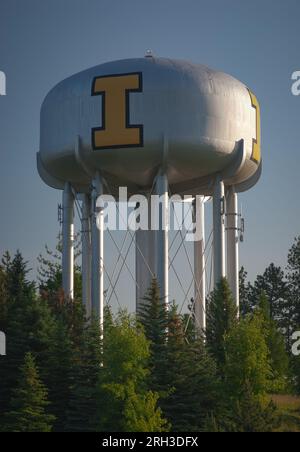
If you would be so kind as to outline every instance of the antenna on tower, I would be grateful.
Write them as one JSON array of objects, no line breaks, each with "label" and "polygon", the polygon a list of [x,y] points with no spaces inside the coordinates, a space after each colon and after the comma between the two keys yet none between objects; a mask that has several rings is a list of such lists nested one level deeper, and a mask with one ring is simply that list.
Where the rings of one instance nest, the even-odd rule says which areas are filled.
[{"label": "antenna on tower", "polygon": [[61,204],[58,204],[58,221],[61,226],[62,224],[62,215],[63,209]]},{"label": "antenna on tower", "polygon": [[150,49],[148,49],[145,54],[145,58],[154,58],[154,54],[152,50]]},{"label": "antenna on tower", "polygon": [[240,219],[240,229],[239,227],[240,235],[240,242],[243,243],[244,241],[245,224],[245,220],[242,213],[242,203],[241,205],[239,217]]}]

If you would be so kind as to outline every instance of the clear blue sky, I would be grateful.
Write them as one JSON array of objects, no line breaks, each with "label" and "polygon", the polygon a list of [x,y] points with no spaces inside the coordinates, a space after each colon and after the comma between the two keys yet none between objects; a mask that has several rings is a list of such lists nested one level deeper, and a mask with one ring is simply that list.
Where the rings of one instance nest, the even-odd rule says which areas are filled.
[{"label": "clear blue sky", "polygon": [[291,96],[291,73],[300,69],[299,48],[299,31],[300,1],[294,0],[151,0],[0,0],[0,69],[7,74],[7,97],[0,97],[0,185],[1,229],[0,254],[6,249],[14,251],[19,247],[34,268],[36,258],[46,242],[53,246],[58,229],[56,209],[60,198],[60,193],[50,189],[41,182],[36,170],[35,154],[39,146],[39,110],[46,93],[60,80],[78,71],[110,60],[143,56],[146,49],[151,48],[157,56],[185,59],[204,64],[231,74],[245,83],[256,93],[261,103],[262,119],[264,172],[260,184],[241,197],[246,223],[245,243],[241,246],[241,260],[252,279],[272,261],[285,267],[287,252],[295,236],[300,234],[299,172],[300,162],[300,97]]}]

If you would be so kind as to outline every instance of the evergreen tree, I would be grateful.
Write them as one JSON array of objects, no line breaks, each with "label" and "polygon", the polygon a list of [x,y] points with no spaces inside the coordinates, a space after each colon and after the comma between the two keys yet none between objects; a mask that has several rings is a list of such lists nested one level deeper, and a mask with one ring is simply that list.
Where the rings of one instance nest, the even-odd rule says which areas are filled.
[{"label": "evergreen tree", "polygon": [[207,319],[206,338],[209,351],[217,362],[219,370],[222,374],[225,363],[225,344],[227,335],[228,335],[237,323],[237,310],[227,281],[224,277],[212,294],[208,305],[207,314]]},{"label": "evergreen tree", "polygon": [[5,418],[5,431],[10,432],[50,432],[54,421],[54,417],[46,412],[49,404],[47,397],[47,389],[40,380],[38,371],[33,357],[29,352],[25,356],[24,363],[20,370],[20,376],[17,384],[13,391],[13,396],[10,403],[10,409]]},{"label": "evergreen tree", "polygon": [[166,396],[172,388],[171,381],[167,382],[165,377],[168,367],[166,356],[166,345],[167,337],[168,317],[167,306],[165,305],[160,297],[160,290],[156,279],[153,279],[147,295],[144,299],[141,310],[137,315],[143,326],[146,337],[150,343],[150,353],[149,364],[151,372],[150,374],[149,381],[150,386],[153,391],[157,391],[162,398]]},{"label": "evergreen tree", "polygon": [[[51,304],[51,302],[59,297],[65,298],[65,296],[62,292],[62,267],[61,263],[62,257],[62,237],[59,233],[57,244],[55,249],[53,252],[46,244],[45,249],[45,255],[41,254],[38,257],[38,261],[39,265],[38,270],[38,281],[41,295]],[[75,251],[74,256],[75,260],[74,277],[74,297],[77,299],[81,299],[82,295],[82,287],[81,268],[76,264],[77,260],[81,254],[81,247],[80,235],[76,234],[74,241],[75,245],[74,246]]]},{"label": "evergreen tree", "polygon": [[276,407],[272,402],[266,405],[265,405],[255,398],[251,392],[246,392],[242,400],[237,402],[233,413],[232,420],[235,427],[235,432],[250,433],[270,433],[274,431],[274,429],[278,427],[279,423],[279,419]]},{"label": "evergreen tree", "polygon": [[73,346],[68,328],[62,318],[58,318],[49,341],[48,356],[44,363],[43,370],[43,376],[49,390],[49,399],[51,403],[49,412],[55,416],[56,420],[53,429],[56,432],[66,432],[68,409],[71,394],[72,378],[74,367],[74,361],[76,354],[73,349]]},{"label": "evergreen tree", "polygon": [[217,431],[241,433],[269,433],[274,431],[279,425],[279,416],[276,407],[273,402],[267,403],[260,401],[258,397],[253,394],[251,386],[246,383],[244,388],[243,397],[233,402],[226,414],[223,418],[220,418],[216,425],[219,427]]},{"label": "evergreen tree", "polygon": [[169,311],[168,323],[167,358],[168,367],[167,380],[172,381],[173,389],[161,404],[164,412],[172,426],[172,430],[176,432],[196,432],[204,429],[206,418],[212,413],[218,409],[219,390],[219,383],[215,363],[205,350],[202,338],[191,340],[187,340],[184,321],[177,311],[177,307],[174,303]]},{"label": "evergreen tree", "polygon": [[293,376],[294,382],[294,389],[296,393],[296,394],[300,395],[300,356],[292,356],[291,359],[291,368]]},{"label": "evergreen tree", "polygon": [[295,331],[300,329],[300,236],[295,239],[295,241],[290,250],[288,255],[287,278],[289,287],[288,312],[291,322],[290,329],[289,333],[291,334]]},{"label": "evergreen tree", "polygon": [[271,383],[271,392],[281,392],[287,389],[287,385],[289,370],[289,359],[286,350],[283,336],[278,329],[276,322],[272,320],[270,304],[265,292],[262,292],[260,298],[257,312],[262,316],[262,326],[268,348],[270,354],[272,374]]},{"label": "evergreen tree", "polygon": [[151,376],[149,380],[150,388],[158,390],[161,396],[159,403],[163,413],[170,423],[173,431],[198,431],[204,428],[205,419],[217,406],[218,381],[215,364],[205,351],[202,340],[195,340],[195,334],[186,333],[186,318],[179,315],[176,304],[171,304],[167,312],[159,297],[157,282],[154,280],[150,289],[145,306],[145,311],[141,317],[147,337],[150,341],[151,365]]},{"label": "evergreen tree", "polygon": [[255,301],[256,306],[259,305],[261,293],[264,292],[268,300],[269,306],[269,315],[272,320],[276,321],[281,330],[286,333],[289,321],[287,322],[289,314],[288,303],[288,288],[287,283],[285,280],[284,273],[280,267],[276,267],[272,262],[262,275],[258,275],[253,288],[253,298]]},{"label": "evergreen tree", "polygon": [[[293,333],[300,330],[300,236],[297,236],[288,254],[287,276],[288,284],[288,295],[287,324],[288,348],[291,349],[291,340]],[[296,391],[300,395],[300,360],[298,356],[291,356],[291,367]]]},{"label": "evergreen tree", "polygon": [[239,274],[239,284],[240,290],[239,288],[240,302],[240,315],[243,317],[252,312],[253,308],[253,290],[251,285],[247,280],[248,273],[246,271],[244,267],[241,267]]},{"label": "evergreen tree", "polygon": [[7,276],[3,266],[0,265],[0,331],[6,331],[7,323],[8,298],[7,293]]},{"label": "evergreen tree", "polygon": [[27,296],[34,297],[35,293],[35,283],[27,281],[27,276],[30,271],[28,268],[28,263],[24,260],[22,255],[19,250],[18,250],[11,263],[8,259],[7,266],[7,291],[10,297],[13,301],[20,302]]},{"label": "evergreen tree", "polygon": [[26,263],[23,259],[19,252],[17,253],[10,266],[8,273],[8,295],[10,300],[8,305],[6,322],[7,346],[7,355],[1,359],[0,376],[1,383],[0,388],[0,412],[2,414],[8,410],[8,406],[12,391],[16,387],[19,369],[27,352],[34,352],[40,366],[46,358],[49,345],[49,338],[54,324],[54,320],[46,304],[37,299],[35,293],[33,284],[27,281],[26,276],[28,272]]},{"label": "evergreen tree", "polygon": [[75,354],[71,380],[71,387],[68,411],[67,416],[67,430],[70,432],[95,432],[98,424],[97,413],[99,400],[98,393],[99,380],[102,358],[102,347],[101,330],[97,318],[92,318],[90,324],[86,325],[82,337],[82,342],[75,347]]}]

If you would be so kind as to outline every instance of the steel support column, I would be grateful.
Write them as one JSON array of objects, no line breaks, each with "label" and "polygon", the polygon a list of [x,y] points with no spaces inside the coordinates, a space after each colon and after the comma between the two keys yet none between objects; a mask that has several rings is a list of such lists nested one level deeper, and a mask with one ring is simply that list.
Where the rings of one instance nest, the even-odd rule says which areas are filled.
[{"label": "steel support column", "polygon": [[167,176],[164,172],[160,172],[157,177],[155,185],[155,194],[159,196],[160,199],[158,217],[158,226],[156,246],[157,252],[157,276],[162,302],[168,305],[169,297],[169,244],[168,240],[169,226],[169,205],[168,182]]},{"label": "steel support column", "polygon": [[91,292],[91,277],[92,273],[91,268],[92,253],[91,242],[91,199],[89,195],[85,194],[82,199],[82,292],[83,304],[85,305],[87,318],[90,318],[92,313]]},{"label": "steel support column", "polygon": [[216,287],[222,278],[225,277],[225,214],[225,205],[224,188],[224,184],[220,177],[218,176],[215,182],[214,190],[213,203],[213,233],[214,247],[213,245],[214,254],[213,258],[214,262],[214,286]]},{"label": "steel support column", "polygon": [[195,284],[195,288],[194,305],[196,328],[201,334],[206,327],[206,287],[205,250],[205,208],[204,197],[196,196],[194,206],[194,222],[196,223],[197,233],[200,239],[194,242],[194,262]]},{"label": "steel support column", "polygon": [[102,179],[99,173],[97,173],[93,181],[92,200],[92,210],[93,214],[92,219],[92,312],[99,320],[101,326],[103,326],[104,295],[104,226],[103,209],[99,206],[97,206],[97,198],[103,194],[103,184]]},{"label": "steel support column", "polygon": [[227,276],[229,284],[237,307],[239,307],[239,241],[238,218],[238,198],[233,185],[227,189],[226,196],[226,216],[227,220],[226,224],[227,236]]},{"label": "steel support column", "polygon": [[63,289],[66,296],[72,299],[74,298],[74,204],[75,202],[70,183],[66,183],[64,188],[63,195],[63,230],[62,271]]}]

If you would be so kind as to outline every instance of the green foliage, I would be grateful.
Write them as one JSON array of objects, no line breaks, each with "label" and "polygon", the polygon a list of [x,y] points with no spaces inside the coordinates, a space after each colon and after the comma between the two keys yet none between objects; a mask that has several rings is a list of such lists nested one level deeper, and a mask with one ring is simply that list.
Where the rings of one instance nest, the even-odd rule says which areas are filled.
[{"label": "green foliage", "polygon": [[43,373],[43,378],[46,383],[49,390],[49,398],[51,402],[49,410],[56,418],[53,429],[56,432],[62,432],[66,431],[67,421],[68,407],[71,396],[72,377],[74,369],[75,352],[69,331],[64,321],[59,317],[56,322],[50,338],[48,353],[47,358],[42,369]]},{"label": "green foliage", "polygon": [[233,402],[226,414],[219,422],[218,429],[224,432],[257,433],[269,433],[274,431],[279,425],[279,416],[276,407],[273,402],[267,403],[261,401],[257,396],[253,394],[251,387],[253,385],[245,384],[243,395],[240,399]]},{"label": "green foliage", "polygon": [[82,338],[75,352],[75,358],[73,363],[70,392],[69,401],[69,406],[67,414],[67,431],[72,432],[95,432],[97,427],[98,393],[98,387],[102,356],[101,355],[102,346],[101,331],[98,319],[92,318],[90,324],[86,325],[81,336]]},{"label": "green foliage", "polygon": [[27,266],[19,252],[7,267],[6,273],[8,282],[7,288],[9,296],[8,300],[6,320],[7,348],[7,355],[1,358],[0,375],[1,384],[0,389],[0,413],[2,414],[7,410],[12,391],[16,386],[18,378],[19,369],[27,352],[33,352],[37,358],[39,366],[44,362],[49,344],[49,339],[54,324],[54,320],[46,304],[37,299],[34,290],[34,285],[26,280],[26,276],[28,272]]},{"label": "green foliage", "polygon": [[[0,329],[7,333],[7,356],[1,357],[0,376],[0,424],[9,431],[114,432],[162,432],[170,430],[177,432],[222,431],[242,432],[271,431],[275,430],[278,417],[273,405],[266,404],[267,393],[288,390],[289,362],[281,332],[288,336],[296,326],[298,305],[297,296],[299,243],[295,242],[289,256],[288,285],[281,270],[272,264],[253,286],[246,281],[247,275],[243,268],[240,275],[242,319],[238,320],[237,311],[226,280],[222,280],[209,299],[206,338],[206,342],[196,334],[192,312],[180,315],[175,303],[165,306],[161,299],[158,284],[154,279],[137,319],[123,311],[114,316],[108,306],[105,310],[104,339],[97,319],[87,319],[79,296],[74,301],[66,298],[61,288],[61,270],[59,260],[59,251],[40,261],[44,274],[39,297],[34,283],[28,281],[28,266],[19,252],[12,258],[6,252],[0,266]],[[291,358],[294,384],[300,381],[299,359]],[[35,399],[30,384],[37,387]],[[27,417],[29,401],[33,407]],[[77,293],[81,291],[79,283]]]},{"label": "green foliage", "polygon": [[282,318],[282,313],[286,307],[287,291],[287,284],[285,280],[284,273],[280,267],[276,267],[272,262],[262,275],[258,275],[254,285],[253,295],[259,304],[261,293],[264,292],[268,300],[269,308],[269,317],[273,320],[280,321]]},{"label": "green foliage", "polygon": [[262,291],[259,302],[259,306],[257,312],[261,316],[263,324],[262,328],[269,351],[272,374],[270,391],[274,393],[278,393],[286,391],[288,381],[287,377],[289,373],[289,360],[285,345],[284,339],[277,327],[276,323],[272,318],[270,304],[266,294]]},{"label": "green foliage", "polygon": [[265,397],[270,387],[270,382],[272,375],[270,356],[263,329],[264,322],[261,315],[256,314],[253,316],[249,316],[241,320],[229,333],[226,339],[226,353],[225,376],[226,388],[232,399],[242,400],[245,387],[249,387],[255,396]]},{"label": "green foliage", "polygon": [[106,311],[105,331],[103,353],[103,365],[101,371],[100,383],[101,405],[99,415],[101,421],[99,427],[100,431],[124,431],[157,432],[167,431],[168,427],[166,422],[162,417],[161,412],[157,407],[158,394],[148,390],[145,381],[149,373],[148,367],[149,351],[149,345],[143,332],[134,319],[125,312],[120,312],[114,320],[110,313]]},{"label": "green foliage", "polygon": [[218,365],[220,373],[222,374],[225,363],[225,345],[227,336],[235,326],[237,322],[238,313],[227,281],[224,277],[215,289],[210,298],[207,311],[207,320],[206,337],[208,349],[216,361]]},{"label": "green foliage", "polygon": [[144,312],[140,316],[147,337],[150,342],[151,363],[151,372],[149,380],[150,388],[159,391],[160,397],[159,404],[163,413],[172,426],[172,430],[177,432],[198,431],[204,428],[206,417],[218,406],[218,379],[216,375],[216,365],[212,359],[207,353],[201,340],[196,341],[192,339],[195,335],[185,333],[186,327],[186,319],[181,317],[177,311],[177,307],[174,303],[167,310],[160,299],[157,283],[154,279],[145,302]]},{"label": "green foliage", "polygon": [[158,399],[159,399],[158,395],[150,391],[142,393],[137,393],[134,387],[134,385],[129,382],[126,388],[126,392],[124,408],[124,423],[123,428],[125,432],[165,432],[169,429],[167,422],[163,420],[161,410],[157,408]]},{"label": "green foliage", "polygon": [[247,274],[244,268],[241,269],[240,274],[240,301],[241,315],[244,316],[251,313],[259,306],[261,293],[264,292],[269,302],[269,312],[270,318],[276,322],[276,328],[279,328],[284,337],[287,347],[290,348],[290,338],[293,331],[292,312],[293,311],[292,302],[290,294],[290,285],[287,280],[287,278],[282,269],[271,263],[262,275],[258,275],[253,286],[247,280]]},{"label": "green foliage", "polygon": [[[300,356],[292,356],[291,359],[291,366],[294,379],[294,387],[296,394],[300,395]],[[299,411],[299,416],[300,414],[300,409]],[[300,327],[299,330],[297,331],[300,331]]]},{"label": "green foliage", "polygon": [[[38,281],[41,295],[50,303],[57,298],[58,293],[64,298],[62,291],[62,268],[61,264],[62,250],[62,239],[61,234],[59,234],[55,250],[53,252],[46,244],[45,249],[45,255],[41,254],[38,257],[38,261],[39,265],[38,270]],[[81,246],[80,235],[76,234],[74,239],[75,245],[74,244],[75,254],[74,283],[74,295],[76,299],[81,299],[82,293],[81,268],[76,264],[77,260],[81,254]]]},{"label": "green foliage", "polygon": [[49,404],[47,397],[47,392],[46,388],[40,380],[38,371],[33,357],[29,352],[25,356],[24,363],[20,370],[20,374],[17,385],[13,390],[9,411],[4,418],[5,432],[50,432],[55,418],[46,412]]},{"label": "green foliage", "polygon": [[236,403],[236,408],[233,412],[233,421],[234,429],[230,431],[250,433],[271,433],[278,425],[279,421],[277,411],[275,406],[271,401],[265,408],[262,403],[246,393],[241,401]]},{"label": "green foliage", "polygon": [[252,312],[253,308],[253,301],[251,296],[252,292],[252,288],[250,283],[246,281],[248,275],[244,267],[241,267],[239,274],[239,284],[240,290],[239,288],[240,306],[240,315],[243,317]]},{"label": "green foliage", "polygon": [[151,371],[149,378],[149,383],[152,390],[158,392],[162,398],[168,394],[172,388],[171,384],[171,380],[166,383],[165,375],[168,370],[168,365],[166,355],[166,347],[167,335],[168,317],[167,308],[160,298],[160,291],[157,281],[153,279],[149,291],[142,304],[142,309],[137,315],[143,326],[146,337],[150,344],[150,353],[149,364]]},{"label": "green foliage", "polygon": [[287,276],[289,287],[289,307],[288,312],[291,322],[291,332],[295,331],[300,324],[300,236],[295,239],[295,240],[289,252],[288,257]]}]

